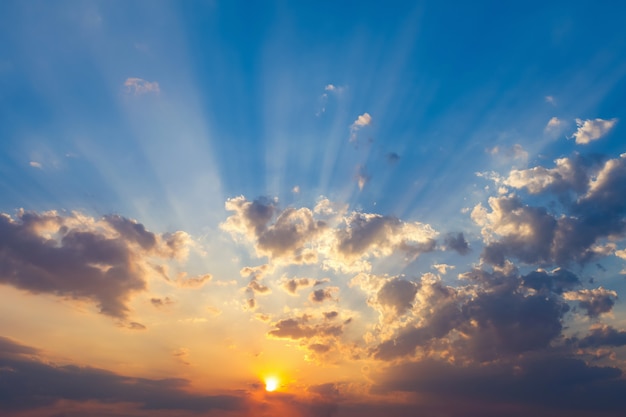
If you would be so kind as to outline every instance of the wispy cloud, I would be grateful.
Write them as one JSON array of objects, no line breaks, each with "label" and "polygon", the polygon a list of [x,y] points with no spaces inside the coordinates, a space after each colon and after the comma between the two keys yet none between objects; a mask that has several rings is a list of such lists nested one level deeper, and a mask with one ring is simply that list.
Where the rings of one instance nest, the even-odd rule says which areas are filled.
[{"label": "wispy cloud", "polygon": [[127,93],[135,95],[140,95],[150,93],[155,93],[155,94],[160,92],[160,87],[157,81],[151,82],[147,81],[143,79],[131,77],[126,79],[124,86]]}]

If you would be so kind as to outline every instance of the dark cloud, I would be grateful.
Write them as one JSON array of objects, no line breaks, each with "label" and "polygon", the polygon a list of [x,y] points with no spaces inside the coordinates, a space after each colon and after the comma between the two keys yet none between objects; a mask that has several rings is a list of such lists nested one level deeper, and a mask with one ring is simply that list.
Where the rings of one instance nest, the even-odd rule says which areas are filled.
[{"label": "dark cloud", "polygon": [[417,292],[417,285],[413,282],[398,278],[394,278],[385,283],[378,292],[377,297],[377,301],[382,305],[394,309],[397,314],[402,314],[408,309],[412,308],[414,299]]},{"label": "dark cloud", "polygon": [[355,212],[345,219],[346,227],[336,231],[337,245],[337,252],[349,258],[359,257],[369,252],[385,256],[397,251],[403,252],[410,256],[415,257],[421,253],[433,251],[437,242],[433,239],[435,232],[427,225],[416,223],[406,223],[395,217]]},{"label": "dark cloud", "polygon": [[615,303],[617,296],[617,292],[600,287],[596,289],[583,289],[576,291],[571,291],[564,294],[564,299],[572,301],[578,301],[580,308],[584,309],[586,313],[589,317],[594,318],[611,311]]},{"label": "dark cloud", "polygon": [[[498,362],[487,365],[468,364],[464,365],[428,359],[422,361],[389,367],[376,377],[375,392],[405,391],[417,393],[441,401],[440,411],[447,409],[450,415],[482,415],[476,411],[494,404],[510,404],[513,410],[520,407],[534,406],[539,408],[537,415],[549,416],[564,410],[572,412],[584,411],[584,415],[597,415],[593,412],[617,412],[626,408],[626,397],[622,394],[626,388],[626,380],[620,378],[621,372],[618,368],[590,366],[580,359],[554,356],[547,356],[537,358],[531,357],[515,362]],[[451,404],[459,404],[469,400],[469,409],[461,410],[457,409]]]},{"label": "dark cloud", "polygon": [[559,268],[551,273],[549,273],[543,270],[533,271],[522,277],[522,285],[540,292],[554,292],[560,294],[567,290],[572,289],[582,284],[578,276],[564,269]]},{"label": "dark cloud", "polygon": [[274,329],[268,332],[269,336],[277,338],[298,339],[307,339],[319,336],[340,336],[343,332],[343,326],[330,324],[326,322],[317,323],[313,323],[312,317],[308,315],[302,315],[302,316],[280,320],[272,325]]},{"label": "dark cloud", "polygon": [[[312,239],[326,229],[326,223],[320,220],[315,220],[312,211],[306,208],[297,209],[289,207],[281,211],[276,206],[275,201],[267,199],[259,199],[249,202],[243,196],[231,199],[226,202],[226,209],[235,213],[220,226],[225,230],[232,233],[246,236],[254,242],[257,253],[275,258],[284,258],[296,263],[311,263],[317,260],[316,253],[307,248]],[[276,215],[275,223],[270,223]]]},{"label": "dark cloud", "polygon": [[460,233],[451,233],[447,234],[444,240],[444,244],[447,249],[450,249],[455,251],[462,255],[468,254],[470,250],[468,242],[466,241],[463,233],[459,232]]},{"label": "dark cloud", "polygon": [[271,292],[270,288],[262,284],[256,280],[251,280],[247,287],[255,293],[262,294],[267,294]]},{"label": "dark cloud", "polygon": [[129,311],[127,303],[131,295],[146,288],[143,269],[139,260],[141,253],[134,249],[131,244],[140,241],[145,244],[149,240],[143,227],[117,217],[107,220],[132,237],[128,241],[123,235],[94,226],[89,226],[88,218],[83,224],[76,216],[63,217],[53,212],[44,213],[22,212],[15,221],[7,215],[0,215],[0,282],[34,293],[48,293],[75,299],[89,299],[98,305],[102,313],[118,318],[125,318]]},{"label": "dark cloud", "polygon": [[173,302],[169,297],[161,298],[156,298],[156,297],[150,299],[151,304],[157,308],[172,304],[173,304]]},{"label": "dark cloud", "polygon": [[590,333],[578,342],[578,346],[582,348],[594,348],[606,346],[610,346],[617,347],[626,345],[626,331],[620,331],[610,326],[600,326],[592,329]]},{"label": "dark cloud", "polygon": [[394,164],[398,162],[400,158],[400,155],[395,152],[390,152],[386,154],[386,158],[389,163]]},{"label": "dark cloud", "polygon": [[331,301],[336,300],[334,295],[338,291],[338,287],[328,287],[313,291],[309,296],[309,300],[316,303],[321,303],[327,300]]},{"label": "dark cloud", "polygon": [[533,193],[553,194],[562,205],[563,213],[552,213],[543,207],[535,207],[524,204],[519,196],[509,195],[489,198],[490,213],[479,204],[472,213],[472,218],[483,227],[483,233],[496,235],[498,239],[491,239],[484,249],[482,257],[487,263],[502,266],[506,259],[517,259],[528,264],[568,266],[571,262],[587,263],[607,254],[605,249],[596,245],[601,239],[623,237],[626,232],[626,186],[626,153],[618,158],[595,163],[591,163],[579,157],[557,160],[557,167],[550,169],[539,167],[522,171],[512,171],[505,184],[518,188],[524,188]]},{"label": "dark cloud", "polygon": [[143,225],[133,220],[122,217],[118,215],[110,215],[103,218],[108,223],[127,241],[131,242],[133,241],[137,243],[143,248],[147,250],[154,248],[157,242],[156,237],[153,233],[147,231]]},{"label": "dark cloud", "polygon": [[11,353],[32,353],[38,350],[20,345],[5,338],[0,338],[0,369],[5,369],[0,380],[0,410],[9,411],[16,411],[51,406],[60,400],[83,402],[90,401],[99,401],[105,403],[136,403],[140,408],[148,410],[186,410],[198,412],[205,412],[216,409],[229,410],[242,409],[245,405],[245,399],[239,396],[229,395],[204,395],[187,393],[188,381],[181,379],[152,379],[127,377],[100,369],[70,365],[59,366],[27,357],[15,357]]},{"label": "dark cloud", "polygon": [[[577,278],[567,271],[557,271],[551,275],[542,272],[532,273],[523,278],[515,271],[503,272],[475,269],[461,276],[471,284],[463,290],[444,285],[439,281],[420,280],[417,284],[416,298],[426,305],[415,305],[417,320],[399,329],[394,336],[380,343],[373,351],[375,358],[389,360],[413,356],[418,348],[428,351],[433,343],[443,344],[448,352],[456,356],[479,362],[511,357],[526,352],[543,350],[560,337],[563,329],[563,318],[569,309],[568,304],[556,294],[565,287],[578,284]],[[542,288],[542,279],[549,290],[530,292],[523,285],[529,285],[529,279],[535,287]],[[464,337],[450,337],[453,333]],[[404,291],[394,291],[395,295]]]}]

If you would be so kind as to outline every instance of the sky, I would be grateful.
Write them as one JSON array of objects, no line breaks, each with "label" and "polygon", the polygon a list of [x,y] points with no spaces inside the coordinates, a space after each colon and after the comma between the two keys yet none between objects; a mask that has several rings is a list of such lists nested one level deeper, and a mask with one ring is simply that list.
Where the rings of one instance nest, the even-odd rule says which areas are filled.
[{"label": "sky", "polygon": [[235,1],[6,1],[0,8],[0,417],[213,417],[539,416],[618,417],[626,407],[626,110],[626,5],[612,1]]}]

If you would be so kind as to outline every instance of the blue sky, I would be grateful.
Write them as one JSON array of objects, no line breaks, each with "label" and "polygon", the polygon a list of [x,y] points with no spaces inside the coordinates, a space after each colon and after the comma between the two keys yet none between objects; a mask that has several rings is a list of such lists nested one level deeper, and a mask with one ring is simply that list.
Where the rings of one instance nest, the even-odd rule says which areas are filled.
[{"label": "blue sky", "polygon": [[[626,164],[625,160],[626,6],[616,2],[407,2],[215,1],[172,2],[12,1],[0,3],[0,212],[5,213],[0,254],[0,299],[7,301],[0,332],[8,352],[38,352],[38,361],[61,356],[66,362],[148,380],[171,375],[188,380],[194,395],[228,392],[246,415],[260,400],[250,380],[269,372],[282,373],[284,393],[302,408],[293,411],[285,397],[264,398],[278,410],[310,415],[314,403],[351,404],[333,412],[346,416],[363,405],[384,414],[389,398],[400,398],[396,406],[417,412],[445,406],[418,401],[429,381],[402,374],[402,365],[417,372],[481,376],[478,365],[528,368],[528,379],[514,383],[532,386],[536,364],[551,357],[584,372],[624,370],[626,315],[621,299],[626,271]],[[41,352],[55,332],[39,328],[28,311],[45,312],[55,319],[52,329],[77,328],[63,337],[81,342],[84,349],[57,346]],[[207,360],[240,357],[231,374],[223,367],[224,384],[201,385],[212,373],[198,370]],[[521,414],[549,407],[555,413],[572,411],[559,399],[533,403],[521,397],[510,400]],[[78,329],[95,328],[124,347],[111,353],[87,354],[84,350],[107,352],[106,341],[81,339]],[[476,391],[476,413],[495,412],[503,401]],[[517,327],[524,340],[490,350],[485,344]],[[189,327],[177,343],[164,328],[203,325],[201,333]],[[94,410],[70,393],[60,396],[85,412]],[[608,391],[624,386],[622,376],[602,382]],[[453,298],[460,307],[455,316],[444,309]],[[16,405],[0,398],[0,415]],[[223,341],[225,347],[207,347],[207,337]],[[138,351],[160,345],[142,361]],[[591,402],[590,411],[617,409]],[[329,326],[328,317],[341,317],[342,325]],[[553,323],[550,331],[533,325],[539,322]],[[233,345],[250,348],[228,356]],[[507,317],[505,305],[520,305]],[[538,302],[545,290],[550,306]],[[119,281],[107,282],[120,267]],[[601,388],[590,381],[588,393]],[[140,361],[135,369],[120,365]]]}]

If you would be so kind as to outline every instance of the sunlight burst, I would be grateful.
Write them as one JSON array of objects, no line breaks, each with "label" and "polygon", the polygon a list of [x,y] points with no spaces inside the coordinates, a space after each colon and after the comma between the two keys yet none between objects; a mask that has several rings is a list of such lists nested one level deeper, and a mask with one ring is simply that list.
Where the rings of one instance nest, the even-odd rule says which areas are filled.
[{"label": "sunlight burst", "polygon": [[275,377],[269,377],[265,379],[265,387],[266,391],[271,392],[275,391],[278,387],[279,386],[279,382],[277,378]]}]

